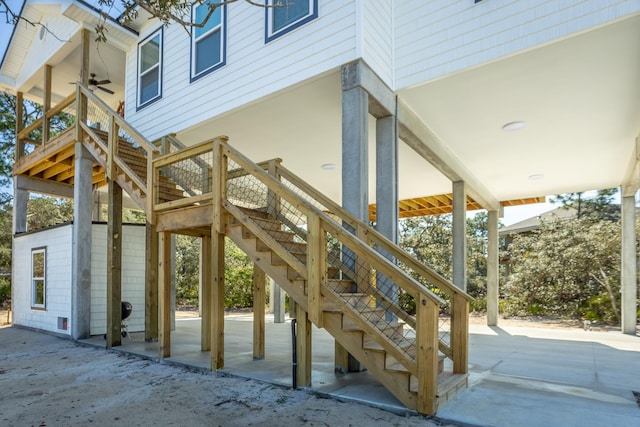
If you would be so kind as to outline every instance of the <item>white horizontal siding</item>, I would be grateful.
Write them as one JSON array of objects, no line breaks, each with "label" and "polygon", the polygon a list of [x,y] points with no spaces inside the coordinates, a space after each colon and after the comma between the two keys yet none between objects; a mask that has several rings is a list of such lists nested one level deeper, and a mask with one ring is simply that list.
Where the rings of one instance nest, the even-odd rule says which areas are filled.
[{"label": "white horizontal siding", "polygon": [[367,0],[360,5],[362,13],[362,28],[360,33],[363,59],[389,87],[393,87],[393,15],[394,3],[387,0]]},{"label": "white horizontal siding", "polygon": [[[72,225],[49,229],[35,233],[19,235],[14,238],[13,270],[13,305],[14,309],[13,318],[15,324],[63,334],[70,334],[71,328],[71,277],[72,261],[71,257]],[[33,248],[46,247],[46,310],[31,310],[31,252]],[[58,329],[58,317],[66,317],[68,322],[66,331]]]},{"label": "white horizontal siding", "polygon": [[484,0],[476,5],[470,0],[439,0],[428,2],[417,0],[395,1],[395,76],[397,89],[411,86],[450,73],[471,67],[574,34],[640,11],[640,2],[636,0]]},{"label": "white horizontal siding", "polygon": [[[252,102],[258,99],[333,69],[355,58],[355,2],[341,0],[325,0],[319,2],[318,18],[269,43],[264,44],[264,10],[244,3],[236,3],[228,7],[227,65],[192,83],[189,82],[190,45],[189,39],[181,27],[173,24],[164,30],[163,98],[139,111],[129,107],[127,113],[127,119],[148,138],[152,139],[171,132],[178,132],[201,122]],[[137,49],[133,48],[127,55],[127,105],[135,105]],[[158,27],[152,23],[141,32],[140,40]]]},{"label": "white horizontal siding", "polygon": [[[123,225],[122,242],[122,300],[130,302],[133,306],[133,313],[126,322],[130,332],[139,331],[144,331],[145,309],[145,226],[139,226]],[[94,224],[92,230],[91,273],[91,316],[90,335],[103,335],[106,331],[106,304],[107,258],[106,254],[107,248],[107,224]]]}]

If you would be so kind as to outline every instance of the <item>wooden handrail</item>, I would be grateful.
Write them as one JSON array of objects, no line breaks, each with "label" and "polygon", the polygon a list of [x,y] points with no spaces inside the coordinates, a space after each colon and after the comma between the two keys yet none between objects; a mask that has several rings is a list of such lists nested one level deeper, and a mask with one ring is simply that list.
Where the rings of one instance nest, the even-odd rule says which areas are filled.
[{"label": "wooden handrail", "polygon": [[321,218],[322,228],[326,230],[349,246],[351,250],[372,260],[379,266],[379,270],[395,282],[412,295],[416,296],[421,292],[428,296],[434,302],[440,305],[444,304],[443,300],[426,287],[409,276],[400,268],[391,262],[372,248],[365,244],[355,236],[347,231],[327,214],[292,192],[289,188],[257,166],[242,154],[228,144],[222,143],[223,151],[229,157],[268,187],[278,196],[286,200],[294,207],[303,212],[312,212]]},{"label": "wooden handrail", "polygon": [[349,225],[355,229],[359,226],[363,228],[364,232],[370,240],[393,257],[415,271],[423,277],[427,278],[431,283],[439,288],[449,296],[459,294],[468,301],[473,301],[472,297],[436,272],[436,271],[418,261],[400,249],[385,236],[369,226],[363,221],[355,217],[329,198],[324,195],[282,165],[278,165],[278,170],[281,176],[289,181],[294,185],[310,195],[313,199],[317,200],[331,211],[331,213],[341,218],[343,222]]},{"label": "wooden handrail", "polygon": [[105,103],[85,86],[80,83],[77,83],[80,88],[82,94],[95,103],[104,111],[109,115],[112,116],[119,128],[127,132],[149,155],[160,152],[159,148],[154,146],[143,136],[110,107]]}]

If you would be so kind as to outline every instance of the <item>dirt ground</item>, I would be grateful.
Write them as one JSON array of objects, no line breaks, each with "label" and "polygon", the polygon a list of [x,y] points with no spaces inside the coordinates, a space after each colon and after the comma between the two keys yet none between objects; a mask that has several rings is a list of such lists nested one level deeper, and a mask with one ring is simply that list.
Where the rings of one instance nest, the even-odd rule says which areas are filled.
[{"label": "dirt ground", "polygon": [[[322,398],[303,390],[291,390],[251,380],[220,376],[214,373],[199,373],[101,349],[82,346],[70,340],[5,325],[8,312],[0,310],[0,426],[150,426],[155,425],[172,426],[248,426],[252,425],[275,426],[285,425],[332,426],[431,426],[442,425],[439,420],[417,416],[406,417],[366,406]],[[500,319],[500,325],[582,328],[579,322],[558,321],[542,319]],[[197,311],[177,311],[177,318],[197,317]],[[470,324],[485,324],[485,316],[471,315]]]},{"label": "dirt ground", "polygon": [[70,340],[14,327],[0,327],[0,426],[127,426],[282,426],[434,426],[442,424],[420,416],[403,416],[362,405],[318,397],[304,390],[291,390],[256,381],[196,372],[96,348],[81,346]]}]

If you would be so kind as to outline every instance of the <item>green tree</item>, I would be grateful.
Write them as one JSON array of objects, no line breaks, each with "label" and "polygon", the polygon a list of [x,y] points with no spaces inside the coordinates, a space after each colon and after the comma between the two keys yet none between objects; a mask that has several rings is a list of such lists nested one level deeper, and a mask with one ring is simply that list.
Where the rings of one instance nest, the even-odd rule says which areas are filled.
[{"label": "green tree", "polygon": [[615,323],[619,323],[620,291],[620,223],[602,219],[594,221],[592,217],[586,216],[572,221],[556,220],[542,223],[540,228],[531,234],[515,236],[510,248],[513,273],[505,285],[506,303],[504,307],[506,314],[517,315],[549,315],[579,318],[597,319]]},{"label": "green tree", "polygon": [[613,204],[613,200],[618,191],[617,188],[597,190],[595,195],[588,195],[592,192],[578,192],[561,194],[551,197],[550,201],[555,204],[559,204],[566,208],[572,208],[576,210],[578,219],[588,217],[594,220],[604,219],[614,221],[620,218],[620,206]]}]

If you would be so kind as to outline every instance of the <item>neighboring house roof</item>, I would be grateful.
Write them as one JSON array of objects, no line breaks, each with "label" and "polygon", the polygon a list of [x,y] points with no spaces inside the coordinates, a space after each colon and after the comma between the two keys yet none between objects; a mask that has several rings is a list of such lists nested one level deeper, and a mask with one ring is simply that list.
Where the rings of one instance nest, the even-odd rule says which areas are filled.
[{"label": "neighboring house roof", "polygon": [[576,218],[577,212],[574,208],[566,207],[561,207],[524,220],[502,228],[498,231],[500,236],[505,236],[511,234],[515,234],[535,230],[539,228],[543,220],[547,221],[551,221],[555,219],[564,220],[568,220]]}]

